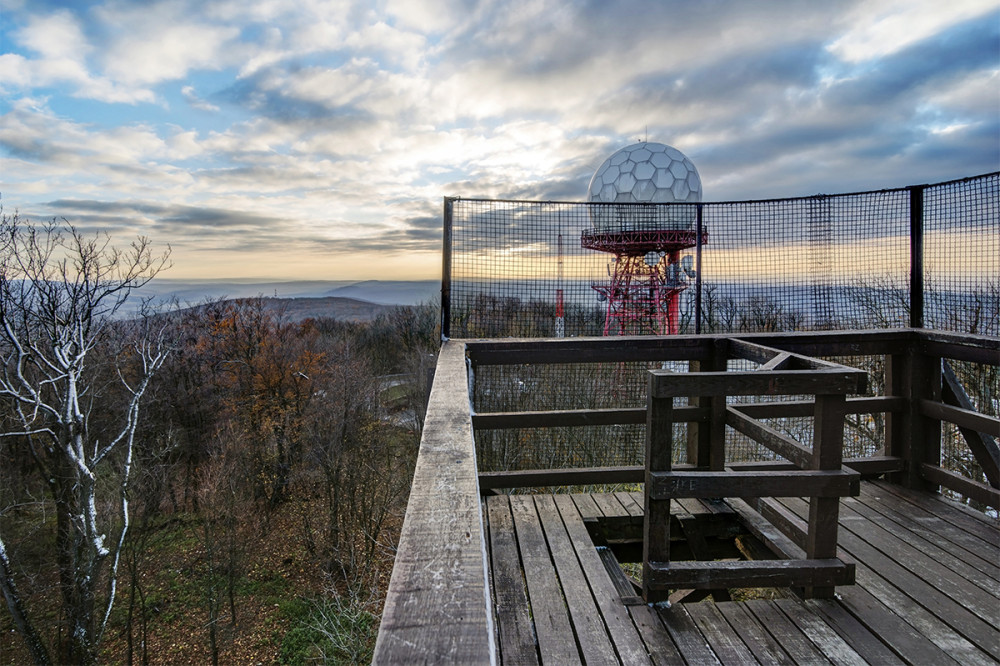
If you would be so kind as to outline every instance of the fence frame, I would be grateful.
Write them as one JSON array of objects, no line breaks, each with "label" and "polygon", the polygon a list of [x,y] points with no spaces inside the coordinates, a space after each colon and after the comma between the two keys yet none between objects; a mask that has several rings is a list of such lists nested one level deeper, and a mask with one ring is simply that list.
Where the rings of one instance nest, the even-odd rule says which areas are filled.
[{"label": "fence frame", "polygon": [[[1000,171],[932,184],[913,185],[899,188],[793,198],[737,201],[703,202],[696,205],[697,244],[694,249],[696,270],[694,281],[694,334],[701,334],[703,329],[702,296],[702,266],[704,222],[703,216],[705,207],[739,204],[763,204],[777,202],[814,201],[823,202],[846,197],[901,192],[909,192],[909,269],[908,294],[909,328],[920,329],[925,328],[925,288],[924,239],[926,205],[924,193],[929,189],[957,185],[999,176]],[[451,328],[454,236],[453,232],[455,204],[460,201],[523,204],[552,204],[591,205],[584,202],[551,202],[447,197],[443,197],[443,262],[441,292],[441,331],[442,341],[452,338]],[[644,206],[648,204],[636,203],[632,204],[615,204],[625,206]]]}]

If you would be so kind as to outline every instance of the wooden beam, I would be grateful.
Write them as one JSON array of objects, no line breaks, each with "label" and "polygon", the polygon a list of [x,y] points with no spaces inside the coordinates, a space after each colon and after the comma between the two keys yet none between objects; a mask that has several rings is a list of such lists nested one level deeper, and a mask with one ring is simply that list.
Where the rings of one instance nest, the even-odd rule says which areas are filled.
[{"label": "wooden beam", "polygon": [[864,392],[867,382],[867,376],[865,372],[840,366],[839,368],[816,370],[783,370],[764,372],[747,371],[727,372],[677,373],[661,370],[649,371],[657,380],[651,387],[655,397],[660,398],[699,395],[814,395],[818,393],[858,394]]},{"label": "wooden beam", "polygon": [[730,340],[729,354],[733,357],[748,360],[760,364],[766,364],[783,353],[788,353],[781,350],[766,346],[757,343],[736,339]]},{"label": "wooden beam", "polygon": [[[842,465],[859,474],[863,478],[879,476],[883,474],[902,471],[903,467],[903,459],[893,456],[871,456],[871,457],[843,459]],[[754,461],[729,463],[726,468],[735,471],[753,471],[757,470],[766,471],[789,471],[798,469],[794,464],[786,461]]]},{"label": "wooden beam", "polygon": [[852,458],[843,460],[843,466],[844,466],[858,473],[864,478],[874,477],[890,473],[903,471],[904,463],[902,459],[894,456],[872,456],[865,458]]},{"label": "wooden beam", "polygon": [[984,434],[1000,436],[1000,418],[986,415],[979,412],[929,400],[923,399],[919,402],[920,412],[924,415],[939,420],[946,421],[957,425],[964,429],[969,429]]},{"label": "wooden beam", "polygon": [[744,340],[734,339],[730,341],[730,352],[733,357],[745,359],[761,364],[757,371],[775,370],[784,368],[801,370],[806,369],[828,369],[842,367],[835,363],[811,356],[805,356]]},{"label": "wooden beam", "polygon": [[[789,400],[765,402],[739,403],[731,406],[736,409],[753,418],[807,417],[814,415],[815,400]],[[847,398],[844,414],[889,413],[899,413],[905,409],[905,399],[895,396],[878,396],[872,397]]]},{"label": "wooden beam", "polygon": [[650,490],[654,476],[658,474],[671,474],[673,443],[673,397],[662,398],[654,395],[653,388],[657,378],[651,374],[648,379],[647,402],[647,422],[645,436],[645,451],[643,525],[643,598],[648,603],[663,601],[667,594],[652,590],[647,583],[648,578],[646,571],[650,561],[670,561],[670,530],[671,524],[670,497],[656,497]]},{"label": "wooden beam", "polygon": [[[479,485],[481,493],[498,489],[544,487],[561,487],[579,485],[642,483],[644,479],[644,467],[640,466],[609,467],[485,472],[479,472]],[[845,459],[843,465],[863,477],[877,476],[902,469],[902,459],[882,455],[881,457]],[[726,469],[736,472],[772,471],[794,471],[798,469],[794,464],[784,461],[730,463]],[[693,470],[694,466],[679,464],[673,466],[674,471]]]},{"label": "wooden beam", "polygon": [[[634,408],[562,410],[513,412],[495,412],[475,414],[471,419],[475,430],[557,427],[573,427],[628,424],[644,424],[646,420],[646,410],[643,406]],[[706,420],[708,416],[708,409],[689,406],[680,406],[675,409],[675,422],[693,422]]]},{"label": "wooden beam", "polygon": [[916,345],[920,353],[955,360],[967,361],[995,366],[1000,365],[1000,338],[962,333],[963,334],[934,330],[922,330],[916,333]]},{"label": "wooden beam", "polygon": [[[989,421],[983,422],[983,416],[976,409],[950,364],[945,360],[942,370],[942,399],[959,412],[947,413],[941,417],[957,424],[971,451],[982,468],[990,485],[995,488],[1000,488],[1000,449],[995,438],[1000,438],[1000,420],[995,417],[986,417]],[[956,420],[955,414],[962,414],[962,420]]]},{"label": "wooden beam", "polygon": [[821,332],[809,331],[786,333],[760,333],[740,334],[732,337],[806,356],[841,356],[880,355],[893,352],[913,340],[917,333],[911,329],[880,329],[876,330],[849,330],[830,332]]},{"label": "wooden beam", "polygon": [[987,506],[1000,509],[1000,490],[972,480],[955,472],[950,471],[937,466],[925,463],[920,466],[920,475],[932,484],[943,486]]},{"label": "wooden beam", "polygon": [[469,356],[474,365],[507,365],[614,362],[681,360],[707,358],[713,339],[707,336],[616,336],[588,338],[512,340],[466,340]]},{"label": "wooden beam", "polygon": [[448,340],[441,349],[407,507],[372,662],[377,664],[420,663],[489,664],[497,660],[488,574],[467,383],[464,344]]},{"label": "wooden beam", "polygon": [[783,504],[772,498],[759,498],[754,501],[756,509],[766,520],[777,528],[804,552],[807,542],[808,524],[789,510]]},{"label": "wooden beam", "polygon": [[805,559],[805,553],[803,549],[767,520],[744,500],[737,498],[731,498],[726,502],[736,513],[747,530],[756,537],[776,555],[783,559],[795,560],[800,559]]},{"label": "wooden beam", "polygon": [[786,369],[791,369],[792,361],[797,358],[788,352],[782,352],[759,367],[756,371],[764,371]]},{"label": "wooden beam", "polygon": [[649,496],[658,500],[688,497],[698,498],[747,497],[840,497],[857,495],[860,490],[860,478],[856,473],[840,470],[823,471],[792,471],[712,472],[694,471],[672,472],[649,472],[646,490]]},{"label": "wooden beam", "polygon": [[790,587],[795,586],[820,587],[854,584],[855,567],[838,559],[808,559],[804,560],[707,561],[682,561],[666,563],[649,563],[649,587],[654,590],[683,589],[712,589],[754,587]]},{"label": "wooden beam", "polygon": [[644,479],[644,466],[627,466],[625,467],[615,467],[512,471],[496,472],[484,472],[479,474],[479,486],[482,491],[504,488],[515,488],[631,483],[642,483]]},{"label": "wooden beam", "polygon": [[789,437],[760,422],[745,415],[737,407],[729,406],[726,412],[726,424],[766,447],[778,455],[793,463],[800,469],[809,469],[812,461],[812,450],[796,442]]}]

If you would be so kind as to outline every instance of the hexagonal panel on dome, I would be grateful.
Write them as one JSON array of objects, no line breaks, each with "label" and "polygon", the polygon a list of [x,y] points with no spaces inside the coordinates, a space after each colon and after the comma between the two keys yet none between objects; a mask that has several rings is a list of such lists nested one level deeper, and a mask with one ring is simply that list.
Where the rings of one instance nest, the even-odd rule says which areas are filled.
[{"label": "hexagonal panel on dome", "polygon": [[652,154],[649,150],[644,147],[637,150],[631,152],[630,159],[638,164],[639,163],[649,160]]},{"label": "hexagonal panel on dome", "polygon": [[657,191],[657,188],[651,180],[646,179],[644,180],[638,180],[632,190],[632,194],[637,201],[652,201]]},{"label": "hexagonal panel on dome", "polygon": [[625,151],[620,151],[611,156],[609,161],[612,166],[617,166],[619,165],[628,159],[628,153]]},{"label": "hexagonal panel on dome", "polygon": [[617,191],[614,185],[609,183],[603,186],[600,191],[600,201],[610,202],[614,201],[617,193]]},{"label": "hexagonal panel on dome", "polygon": [[622,173],[615,182],[615,186],[619,192],[629,192],[636,183],[635,177],[630,173]]},{"label": "hexagonal panel on dome", "polygon": [[668,168],[672,160],[670,157],[663,152],[658,152],[651,155],[650,161],[656,168]]},{"label": "hexagonal panel on dome", "polygon": [[671,173],[679,180],[682,179],[686,179],[688,172],[687,166],[684,162],[680,161],[674,161],[669,168]]},{"label": "hexagonal panel on dome", "polygon": [[608,184],[614,183],[620,175],[621,171],[618,166],[612,166],[607,169],[601,178],[601,182]]},{"label": "hexagonal panel on dome", "polygon": [[636,166],[632,173],[639,180],[647,180],[651,179],[656,170],[654,166],[651,162],[645,161],[636,164]]},{"label": "hexagonal panel on dome", "polygon": [[679,180],[674,183],[672,190],[677,201],[686,201],[690,192],[690,189],[686,180]]},{"label": "hexagonal panel on dome", "polygon": [[663,144],[657,143],[645,143],[644,147],[652,153],[661,153],[665,151],[667,147]]},{"label": "hexagonal panel on dome", "polygon": [[615,197],[614,201],[621,203],[628,203],[635,202],[631,192],[618,192]]},{"label": "hexagonal panel on dome", "polygon": [[692,170],[689,174],[687,179],[690,187],[692,191],[700,193],[702,189],[702,184],[700,180],[700,176],[697,171]]},{"label": "hexagonal panel on dome", "polygon": [[672,147],[668,146],[665,152],[672,160],[678,161],[682,161],[686,159],[686,156],[678,150]]},{"label": "hexagonal panel on dome", "polygon": [[658,188],[671,188],[675,179],[672,173],[666,168],[656,169],[655,177],[653,177],[653,181]]}]

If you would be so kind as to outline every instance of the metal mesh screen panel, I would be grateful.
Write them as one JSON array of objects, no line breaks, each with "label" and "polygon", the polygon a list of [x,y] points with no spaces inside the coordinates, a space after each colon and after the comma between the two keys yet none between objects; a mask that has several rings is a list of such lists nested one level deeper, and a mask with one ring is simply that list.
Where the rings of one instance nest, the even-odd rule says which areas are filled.
[{"label": "metal mesh screen panel", "polygon": [[[899,305],[908,301],[908,264],[909,196],[906,190],[758,202],[744,202],[704,205],[705,223],[711,238],[702,251],[702,330],[706,332],[778,331],[906,326],[908,322],[907,309]],[[883,305],[887,300],[895,305],[887,309]]]},{"label": "metal mesh screen panel", "polygon": [[[695,210],[701,208],[704,243],[681,248],[675,256],[658,260],[677,292],[677,332],[741,332],[903,327],[910,325],[911,189],[902,189],[780,200],[665,205],[576,203],[449,199],[451,222],[446,329],[452,337],[544,337],[602,335],[609,312],[609,284],[627,255],[646,252],[640,242],[629,252],[611,252],[614,242],[597,243],[607,251],[584,248],[581,240],[598,230],[613,239],[617,215],[620,229],[648,229],[660,220],[684,220],[694,237]],[[1000,288],[1000,173],[923,187],[925,320],[928,327],[998,335]],[[680,269],[682,255],[690,255],[701,271]]]},{"label": "metal mesh screen panel", "polygon": [[995,336],[1000,335],[1000,221],[1000,173],[987,176],[927,187],[924,193],[924,278],[925,294],[924,317],[925,327]]}]

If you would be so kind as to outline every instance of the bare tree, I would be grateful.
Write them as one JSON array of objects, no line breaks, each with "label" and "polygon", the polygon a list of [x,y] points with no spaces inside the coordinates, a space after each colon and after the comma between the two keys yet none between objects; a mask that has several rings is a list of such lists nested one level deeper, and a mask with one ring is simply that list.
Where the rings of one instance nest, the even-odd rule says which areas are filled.
[{"label": "bare tree", "polygon": [[[0,399],[10,417],[0,436],[25,447],[47,487],[56,511],[56,557],[66,634],[56,659],[61,662],[94,663],[115,597],[118,563],[129,524],[128,494],[130,469],[140,403],[151,377],[168,353],[163,326],[150,317],[124,322],[117,318],[130,295],[166,266],[169,251],[155,256],[147,239],[138,237],[127,250],[115,248],[107,235],[86,236],[74,227],[62,228],[55,221],[41,226],[21,222],[17,214],[0,218]],[[6,602],[35,662],[46,663],[51,659],[15,583],[12,556],[0,534],[0,581]],[[103,498],[101,488],[110,488],[111,497]]]}]

